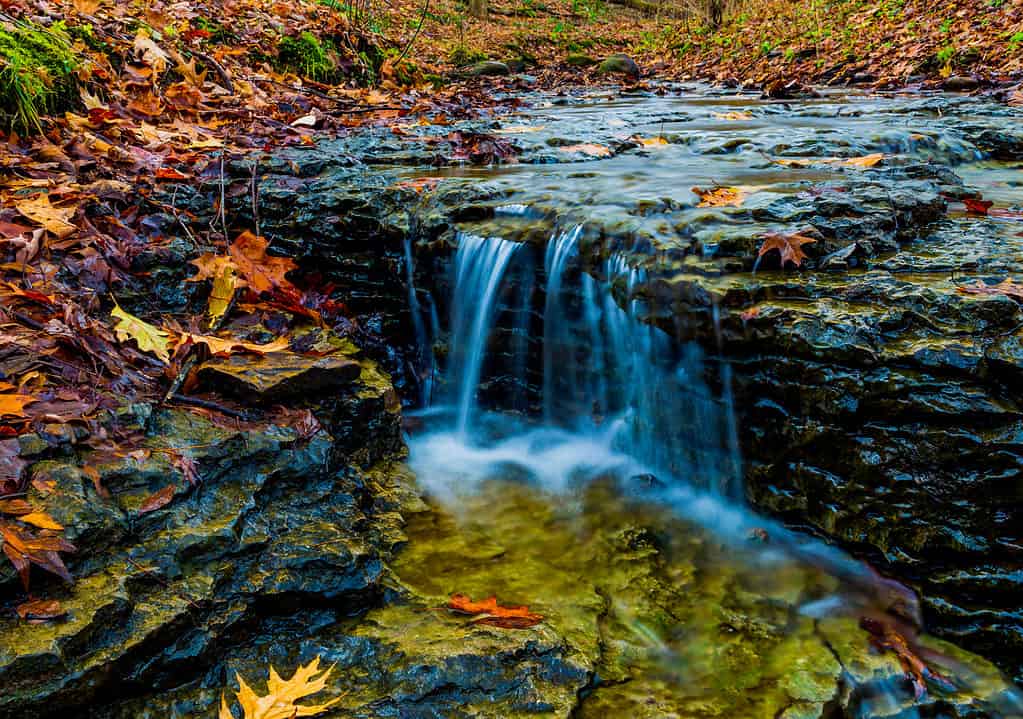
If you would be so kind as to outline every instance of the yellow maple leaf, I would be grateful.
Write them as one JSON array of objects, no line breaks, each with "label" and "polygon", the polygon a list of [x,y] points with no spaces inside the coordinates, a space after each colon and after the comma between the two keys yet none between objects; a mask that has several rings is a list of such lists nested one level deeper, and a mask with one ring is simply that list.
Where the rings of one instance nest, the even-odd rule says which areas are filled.
[{"label": "yellow maple leaf", "polygon": [[114,327],[115,335],[119,341],[135,340],[140,350],[147,352],[151,352],[164,362],[169,362],[170,358],[169,346],[170,340],[168,333],[155,326],[144,321],[125,311],[115,302],[115,308],[110,315],[118,322]]},{"label": "yellow maple leaf", "polygon": [[262,355],[270,353],[286,351],[290,346],[289,338],[281,337],[266,344],[249,343],[230,338],[222,338],[214,336],[188,333],[181,333],[178,342],[190,341],[196,344],[205,344],[213,355],[225,356],[242,352],[249,352]]},{"label": "yellow maple leaf", "polygon": [[646,138],[637,135],[630,138],[634,141],[645,147],[655,147],[668,145],[669,143],[663,136],[659,136]]},{"label": "yellow maple leaf", "polygon": [[691,190],[700,197],[700,201],[697,206],[700,207],[711,207],[740,206],[744,198],[744,193],[742,189],[737,187],[725,187],[720,186],[707,189],[695,187]]},{"label": "yellow maple leaf", "polygon": [[47,195],[43,194],[14,203],[20,214],[40,225],[58,237],[63,238],[76,231],[77,227],[68,221],[75,215],[75,206],[58,207],[53,205]]},{"label": "yellow maple leaf", "polygon": [[[286,681],[281,679],[274,668],[270,666],[267,687],[268,694],[259,697],[246,683],[240,674],[236,674],[236,679],[239,685],[237,699],[244,712],[244,719],[291,719],[295,717],[316,716],[341,700],[339,696],[322,704],[308,705],[297,705],[296,701],[323,691],[334,667],[321,671],[319,668],[320,656],[306,665],[298,668],[292,678]],[[228,706],[226,699],[222,694],[218,719],[235,719]]]}]

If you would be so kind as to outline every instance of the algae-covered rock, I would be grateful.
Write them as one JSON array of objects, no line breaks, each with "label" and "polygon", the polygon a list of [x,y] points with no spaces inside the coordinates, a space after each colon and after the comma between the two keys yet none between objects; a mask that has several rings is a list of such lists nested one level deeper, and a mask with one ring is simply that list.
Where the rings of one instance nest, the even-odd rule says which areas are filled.
[{"label": "algae-covered rock", "polygon": [[614,54],[602,60],[598,68],[601,73],[608,74],[619,74],[628,76],[632,78],[637,78],[640,74],[640,69],[636,62],[629,55],[619,54]]},{"label": "algae-covered rock", "polygon": [[469,74],[476,76],[498,76],[509,75],[511,71],[507,63],[498,61],[490,60],[486,60],[475,64],[468,70]]}]

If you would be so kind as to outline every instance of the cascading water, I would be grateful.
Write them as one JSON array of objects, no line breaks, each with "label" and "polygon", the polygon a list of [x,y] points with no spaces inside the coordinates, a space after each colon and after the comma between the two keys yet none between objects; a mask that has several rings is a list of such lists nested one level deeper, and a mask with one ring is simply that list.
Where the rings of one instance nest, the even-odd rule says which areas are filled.
[{"label": "cascading water", "polygon": [[489,340],[504,273],[521,245],[496,238],[487,238],[469,234],[459,234],[455,260],[455,286],[452,306],[451,335],[452,360],[448,372],[449,381],[455,389],[456,431],[466,437],[476,405],[476,394],[487,344]]},{"label": "cascading water", "polygon": [[[420,483],[440,505],[456,512],[465,496],[494,490],[490,483],[499,481],[493,517],[465,516],[467,526],[495,524],[485,541],[501,543],[503,511],[516,512],[514,487],[523,483],[550,497],[561,513],[587,515],[584,490],[610,479],[622,497],[671,512],[714,536],[710,543],[723,547],[719,561],[741,563],[749,574],[743,589],[756,607],[773,607],[779,598],[756,599],[759,585],[770,586],[775,578],[820,571],[832,579],[831,589],[791,592],[796,609],[784,623],[792,628],[839,618],[878,617],[899,627],[920,622],[920,609],[914,594],[835,548],[789,530],[749,511],[735,499],[739,463],[727,364],[719,366],[721,393],[713,392],[705,377],[708,365],[697,346],[680,346],[645,319],[644,272],[614,253],[591,275],[581,266],[580,227],[554,236],[547,245],[542,268],[542,333],[535,332],[532,270],[536,255],[528,245],[462,233],[454,259],[449,332],[450,351],[442,391],[423,432],[410,440],[410,464]],[[696,657],[715,673],[718,667],[716,618],[709,625],[713,638],[698,640],[705,625],[678,626],[659,636],[639,620],[630,620],[631,606],[615,599],[612,612],[647,643],[649,657],[637,649],[635,671],[674,674],[680,696],[705,691],[704,682],[686,674],[694,662],[686,653],[704,641],[709,654]],[[863,716],[887,716],[914,701],[901,680],[872,682],[859,699]],[[531,418],[525,419],[502,390],[487,389],[488,411],[479,406],[480,386],[530,386],[535,394]],[[679,577],[686,583],[705,571],[712,587],[717,580],[714,567],[691,567]],[[1023,706],[1023,698],[1013,691],[1000,696],[1010,717]],[[984,682],[972,669],[951,663],[966,684]],[[516,587],[522,569],[511,566],[502,580]],[[531,328],[541,345],[523,340]],[[536,383],[536,358],[542,361],[540,383]],[[471,566],[486,565],[494,573],[494,563],[473,561]],[[614,560],[629,563],[631,554]],[[499,493],[509,493],[507,506]],[[761,536],[767,544],[750,543]]]},{"label": "cascading water", "polygon": [[[539,395],[543,427],[572,433],[576,438],[599,443],[635,464],[636,472],[681,477],[700,487],[724,491],[733,486],[738,464],[734,445],[728,444],[726,406],[713,394],[704,379],[704,361],[697,347],[679,347],[664,333],[641,319],[646,306],[638,294],[645,277],[643,271],[629,266],[622,256],[613,253],[606,261],[599,279],[584,272],[579,260],[580,225],[554,236],[547,245],[543,267],[544,287],[541,384]],[[518,272],[509,280],[509,270],[521,252],[526,265],[522,244],[461,233],[454,261],[450,329],[450,356],[445,375],[447,390],[440,398],[453,410],[455,433],[464,441],[472,441],[480,411],[477,397],[486,362],[488,345],[498,328],[499,306],[513,304],[516,291],[527,305],[518,310],[519,326],[501,328],[516,347],[504,348],[511,359],[502,366],[505,389],[498,409],[519,409],[511,395],[515,388],[529,386],[527,355],[532,271]],[[621,302],[615,297],[616,285],[626,298]]]}]

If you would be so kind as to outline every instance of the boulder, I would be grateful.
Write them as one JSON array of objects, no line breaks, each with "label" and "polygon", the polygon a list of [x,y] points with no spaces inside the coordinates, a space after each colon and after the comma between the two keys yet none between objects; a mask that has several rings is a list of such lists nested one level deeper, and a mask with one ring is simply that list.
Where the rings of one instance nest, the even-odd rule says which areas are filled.
[{"label": "boulder", "polygon": [[603,74],[614,74],[625,75],[634,80],[640,76],[640,69],[636,62],[630,57],[624,54],[613,54],[602,61],[599,66],[599,71]]},{"label": "boulder", "polygon": [[511,70],[507,64],[503,62],[491,60],[486,60],[473,65],[468,71],[469,74],[475,76],[505,76],[510,74]]}]

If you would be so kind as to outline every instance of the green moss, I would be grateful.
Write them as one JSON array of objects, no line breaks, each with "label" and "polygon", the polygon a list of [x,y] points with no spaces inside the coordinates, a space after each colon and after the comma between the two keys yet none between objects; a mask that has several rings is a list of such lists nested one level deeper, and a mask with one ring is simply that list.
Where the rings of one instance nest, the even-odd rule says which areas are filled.
[{"label": "green moss", "polygon": [[341,74],[337,60],[336,47],[328,40],[322,40],[308,31],[304,31],[299,36],[284,36],[278,44],[276,63],[280,69],[293,71],[303,76],[318,82],[334,82],[340,79]]},{"label": "green moss", "polygon": [[471,65],[486,59],[488,55],[481,51],[472,49],[464,45],[460,44],[451,50],[448,57],[449,62],[457,67],[461,67]]},{"label": "green moss", "polygon": [[71,47],[71,39],[60,22],[47,29],[31,23],[17,23],[0,27],[0,125],[9,130],[32,132],[41,130],[40,116],[62,111],[72,106],[77,98],[77,82],[74,72],[78,63]]}]

